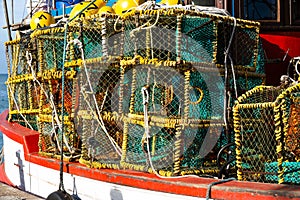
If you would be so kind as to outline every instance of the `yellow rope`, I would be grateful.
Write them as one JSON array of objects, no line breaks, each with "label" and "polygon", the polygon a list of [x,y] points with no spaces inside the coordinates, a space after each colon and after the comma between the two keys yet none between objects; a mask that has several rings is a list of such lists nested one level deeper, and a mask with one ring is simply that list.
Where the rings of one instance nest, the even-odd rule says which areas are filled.
[{"label": "yellow rope", "polygon": [[[122,18],[125,20],[130,20],[133,16],[137,15],[141,16],[145,16],[150,15],[148,16],[157,15],[158,12],[160,16],[174,16],[183,15],[190,16],[195,17],[193,16],[207,18],[211,18],[217,21],[218,20],[232,22],[234,22],[234,19],[232,17],[228,16],[215,15],[196,11],[183,9],[173,8],[165,8],[167,9],[151,10],[141,10],[137,11],[133,10],[123,15]],[[237,23],[242,28],[247,28],[251,29],[252,28],[256,28],[260,27],[260,23],[256,21],[245,20],[241,19],[236,19]]]}]

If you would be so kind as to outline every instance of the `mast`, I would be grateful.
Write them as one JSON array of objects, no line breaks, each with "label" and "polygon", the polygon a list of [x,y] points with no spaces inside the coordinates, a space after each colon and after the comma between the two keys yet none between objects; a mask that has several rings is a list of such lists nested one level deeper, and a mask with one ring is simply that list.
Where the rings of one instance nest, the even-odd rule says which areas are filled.
[{"label": "mast", "polygon": [[10,14],[12,14],[11,19],[12,17],[12,24],[14,24],[14,0],[12,0],[11,3],[11,9],[12,13]]},{"label": "mast", "polygon": [[8,37],[10,41],[12,40],[11,31],[11,27],[10,25],[8,13],[7,4],[6,0],[3,0],[3,6],[5,14],[6,21],[8,34]]},{"label": "mast", "polygon": [[[54,9],[56,9],[56,0],[52,0],[52,4],[51,8]],[[49,7],[50,9],[50,6]]]}]

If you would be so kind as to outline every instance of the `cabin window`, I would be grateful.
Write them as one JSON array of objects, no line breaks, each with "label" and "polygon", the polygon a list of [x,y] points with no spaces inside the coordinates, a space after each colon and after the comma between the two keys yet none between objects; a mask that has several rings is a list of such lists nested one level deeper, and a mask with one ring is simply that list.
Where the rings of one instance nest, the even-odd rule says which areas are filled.
[{"label": "cabin window", "polygon": [[243,9],[244,17],[242,18],[247,19],[254,20],[279,21],[279,0],[244,0]]},{"label": "cabin window", "polygon": [[300,24],[300,1],[298,0],[292,0],[291,6],[292,8],[292,18],[293,22],[298,24],[299,22]]}]

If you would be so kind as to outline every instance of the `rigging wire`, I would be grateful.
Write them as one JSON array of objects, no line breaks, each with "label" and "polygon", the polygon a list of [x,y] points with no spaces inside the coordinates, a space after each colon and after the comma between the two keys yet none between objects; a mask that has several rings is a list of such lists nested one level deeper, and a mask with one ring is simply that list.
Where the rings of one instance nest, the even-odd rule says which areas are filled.
[{"label": "rigging wire", "polygon": [[[233,28],[229,41],[228,45],[224,53],[225,58],[224,59],[224,64],[225,72],[224,77],[225,81],[224,96],[224,109],[223,114],[226,131],[228,130],[228,122],[227,115],[228,107],[227,105],[228,101],[227,94],[227,90],[229,86],[228,74],[227,59],[227,58],[231,59],[229,55],[230,48],[232,44],[234,33],[235,35],[236,24],[237,26],[236,18],[234,17],[232,17],[234,24]],[[234,83],[235,85],[235,91],[236,89],[236,83]],[[234,73],[234,69],[233,67],[233,71]],[[235,78],[234,79],[235,81]],[[236,95],[237,97],[237,94]]]}]

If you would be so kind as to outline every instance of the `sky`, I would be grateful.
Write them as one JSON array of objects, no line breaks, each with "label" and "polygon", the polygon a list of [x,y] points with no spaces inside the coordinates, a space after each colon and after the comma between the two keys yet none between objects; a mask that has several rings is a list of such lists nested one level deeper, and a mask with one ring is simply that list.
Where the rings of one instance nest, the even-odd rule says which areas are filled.
[{"label": "sky", "polygon": [[[7,74],[7,69],[6,58],[5,53],[4,42],[8,41],[8,36],[7,29],[3,29],[2,27],[6,26],[6,22],[4,12],[3,4],[3,0],[0,0],[0,74]],[[26,12],[25,6],[26,4],[26,0],[6,0],[7,2],[7,6],[9,11],[10,19],[10,23],[12,23],[12,17],[11,19],[12,13],[12,8],[11,10],[12,5],[12,1],[14,1],[14,22],[17,23],[21,21],[24,15],[25,17],[27,13]],[[14,33],[12,33],[12,37],[14,38]]]}]

